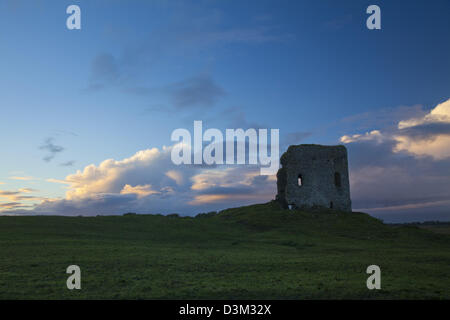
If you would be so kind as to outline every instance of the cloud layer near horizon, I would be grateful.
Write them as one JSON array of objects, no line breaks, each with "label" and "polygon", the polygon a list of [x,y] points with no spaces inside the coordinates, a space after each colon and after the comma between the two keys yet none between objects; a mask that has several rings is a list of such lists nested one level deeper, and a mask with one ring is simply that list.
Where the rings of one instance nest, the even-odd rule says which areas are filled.
[{"label": "cloud layer near horizon", "polygon": [[432,217],[445,215],[448,220],[450,213],[450,99],[417,117],[400,120],[396,126],[373,130],[362,134],[345,135],[341,137],[340,141],[348,146],[351,164],[350,168],[351,190],[354,209],[359,209],[381,217],[388,215],[396,214],[407,218],[407,214],[414,213],[431,216],[428,220],[437,219]]},{"label": "cloud layer near horizon", "polygon": [[[121,214],[126,212],[149,213],[169,213],[192,214],[248,204],[265,202],[274,198],[276,193],[276,176],[260,176],[259,166],[228,166],[174,165],[170,157],[172,146],[142,150],[123,160],[107,159],[97,165],[92,164],[62,179],[48,179],[47,181],[62,184],[67,190],[64,199],[51,199],[41,198],[42,202],[34,207],[20,201],[31,199],[30,190],[0,191],[0,196],[7,200],[0,209],[3,214],[53,214],[76,215]],[[431,220],[437,217],[449,218],[450,206],[450,100],[446,100],[429,111],[418,110],[416,105],[413,110],[401,109],[408,117],[398,119],[394,124],[372,129],[365,133],[357,133],[342,136],[339,140],[349,148],[351,192],[354,209],[365,211],[390,221],[403,220]]]},{"label": "cloud layer near horizon", "polygon": [[[39,204],[31,211],[20,210],[3,212],[22,214],[28,213],[41,214],[86,215],[109,214],[121,214],[126,212],[149,213],[167,213],[176,212],[182,214],[191,214],[270,200],[274,197],[276,186],[274,177],[260,176],[259,166],[223,166],[214,168],[201,166],[187,165],[176,166],[172,162],[170,156],[172,147],[163,147],[162,149],[154,148],[140,151],[128,158],[121,160],[108,159],[97,165],[91,164],[73,174],[67,176],[64,180],[51,179],[47,181],[66,185],[67,191],[64,199],[46,199]],[[7,209],[14,207],[9,205]]]}]

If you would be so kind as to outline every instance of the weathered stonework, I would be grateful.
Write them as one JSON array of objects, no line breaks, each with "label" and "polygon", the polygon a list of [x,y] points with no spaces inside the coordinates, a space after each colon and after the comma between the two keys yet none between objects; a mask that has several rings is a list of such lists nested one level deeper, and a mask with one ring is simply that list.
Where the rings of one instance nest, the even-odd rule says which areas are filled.
[{"label": "weathered stonework", "polygon": [[280,161],[281,167],[277,174],[277,190],[278,188],[277,200],[286,208],[290,207],[301,208],[324,207],[342,211],[351,211],[350,187],[349,186],[347,150],[344,146],[299,145],[295,146],[290,146],[286,152],[282,155]]}]

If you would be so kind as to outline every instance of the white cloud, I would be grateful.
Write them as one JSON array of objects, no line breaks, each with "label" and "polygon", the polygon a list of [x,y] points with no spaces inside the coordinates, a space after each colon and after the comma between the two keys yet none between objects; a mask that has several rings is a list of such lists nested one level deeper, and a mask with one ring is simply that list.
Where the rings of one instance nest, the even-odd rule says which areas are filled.
[{"label": "white cloud", "polygon": [[174,170],[170,170],[166,172],[166,176],[172,179],[179,185],[183,184],[183,180],[184,181],[182,173],[179,171]]},{"label": "white cloud", "polygon": [[127,184],[131,186],[143,185],[147,185],[150,180],[156,179],[161,180],[161,174],[158,178],[158,171],[161,166],[168,166],[165,162],[169,162],[167,147],[161,151],[156,148],[151,149],[143,150],[128,158],[119,161],[112,159],[105,160],[97,166],[93,164],[86,166],[82,171],[78,170],[75,174],[70,175],[66,177],[65,181],[70,184],[65,197],[69,200],[80,199],[92,196],[93,194],[114,193],[120,193]]},{"label": "white cloud", "polygon": [[246,203],[252,202],[253,203],[259,203],[264,202],[270,200],[270,196],[268,197],[263,197],[258,194],[230,194],[232,195],[224,194],[206,194],[202,195],[197,195],[193,200],[188,203],[194,205],[198,205],[218,203],[231,203],[231,201],[243,201]]},{"label": "white cloud", "polygon": [[9,179],[14,180],[20,180],[25,181],[36,180],[38,179],[31,176],[11,176],[13,177],[9,177]]},{"label": "white cloud", "polygon": [[370,141],[374,141],[378,143],[388,140],[393,141],[393,146],[392,151],[398,153],[407,153],[417,157],[429,156],[436,160],[440,160],[450,158],[450,99],[439,104],[429,112],[419,117],[399,121],[396,128],[384,133],[378,130],[374,130],[363,134],[345,135],[340,138],[341,142],[346,144],[358,142]]},{"label": "white cloud", "polygon": [[450,99],[439,104],[432,110],[424,116],[419,118],[414,118],[406,120],[403,120],[398,123],[398,128],[403,129],[412,127],[425,124],[435,123],[437,122],[450,123]]},{"label": "white cloud", "polygon": [[349,155],[350,177],[352,201],[354,209],[372,213],[383,212],[384,217],[393,218],[397,213],[407,214],[409,210],[416,215],[410,219],[429,220],[438,213],[441,220],[449,212],[448,200],[450,196],[450,133],[450,99],[427,112],[417,113],[412,119],[409,114],[393,123],[379,129],[360,135],[348,135],[341,137],[341,142],[347,143]]},{"label": "white cloud", "polygon": [[395,152],[407,152],[417,156],[430,156],[436,160],[440,160],[450,158],[450,99],[440,104],[439,104],[427,114],[420,118],[416,118],[400,121],[398,125],[399,132],[393,136],[397,143],[394,149]]},{"label": "white cloud", "polygon": [[397,144],[394,149],[395,152],[400,152],[404,151],[412,154],[416,156],[430,156],[436,160],[440,160],[450,158],[450,135],[438,135],[431,137],[428,139],[415,139],[410,137],[406,135],[399,135],[394,137],[397,142]]},{"label": "white cloud", "polygon": [[[165,213],[178,212],[182,214],[189,214],[220,209],[247,204],[268,201],[275,197],[276,187],[274,176],[259,176],[259,166],[219,166],[215,167],[188,165],[174,165],[171,160],[171,152],[173,147],[163,147],[162,149],[154,148],[140,151],[130,157],[120,160],[108,159],[97,165],[91,164],[73,174],[68,175],[65,179],[47,179],[48,182],[66,184],[67,188],[65,199],[46,199],[34,208],[33,212],[39,214],[91,215],[104,214],[120,214],[126,212],[149,213]],[[17,205],[13,203],[8,209]]]},{"label": "white cloud", "polygon": [[153,190],[152,189],[151,185],[147,184],[147,185],[130,186],[129,184],[126,184],[120,192],[120,194],[135,194],[139,198],[145,197],[154,194],[160,194],[160,192]]},{"label": "white cloud", "polygon": [[206,170],[201,173],[191,177],[193,183],[191,187],[192,190],[203,190],[223,185],[225,182],[224,180],[226,176],[228,171],[233,169],[217,170],[210,169],[212,170]]},{"label": "white cloud", "polygon": [[367,132],[364,134],[345,135],[340,138],[341,143],[349,143],[361,141],[374,141],[381,142],[383,139],[381,132],[377,130],[372,130],[374,131]]},{"label": "white cloud", "polygon": [[45,180],[48,182],[54,183],[65,184],[69,184],[71,183],[64,180],[62,180],[50,178]]},{"label": "white cloud", "polygon": [[37,190],[30,188],[20,188],[19,191],[23,193],[28,193],[37,192]]},{"label": "white cloud", "polygon": [[[0,199],[6,199],[12,203],[14,203],[13,207],[22,207],[20,202],[23,201],[29,202],[30,201],[34,202],[38,201],[42,201],[46,200],[46,198],[33,195],[30,195],[30,193],[34,193],[39,191],[34,189],[28,188],[20,188],[20,189],[12,191],[6,190],[0,190]],[[1,208],[6,208],[7,206],[5,205]]]}]

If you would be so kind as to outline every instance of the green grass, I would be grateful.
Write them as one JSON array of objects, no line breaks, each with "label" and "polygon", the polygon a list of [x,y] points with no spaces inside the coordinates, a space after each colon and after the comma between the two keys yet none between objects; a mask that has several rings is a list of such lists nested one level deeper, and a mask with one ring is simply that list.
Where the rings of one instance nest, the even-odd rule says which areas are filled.
[{"label": "green grass", "polygon": [[[308,212],[282,210],[274,203],[225,210],[218,214],[200,215],[196,217],[167,217],[159,215],[143,215],[80,217],[0,217],[0,299],[414,299],[450,299],[450,235],[436,233],[414,226],[391,226],[362,213]],[[66,267],[73,264],[79,265],[82,271],[82,290],[68,290],[66,286]],[[373,263],[381,267],[381,290],[367,290],[365,269]]]},{"label": "green grass", "polygon": [[419,225],[421,228],[435,232],[435,233],[446,234],[450,235],[450,223],[446,222],[448,223],[427,224],[425,225]]}]

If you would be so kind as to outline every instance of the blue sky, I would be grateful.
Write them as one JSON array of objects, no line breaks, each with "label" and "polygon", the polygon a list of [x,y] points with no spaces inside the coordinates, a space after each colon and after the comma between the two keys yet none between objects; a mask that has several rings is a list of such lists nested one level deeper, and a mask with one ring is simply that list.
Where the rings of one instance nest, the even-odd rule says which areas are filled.
[{"label": "blue sky", "polygon": [[[6,213],[77,214],[171,211],[187,214],[270,200],[276,191],[273,178],[254,176],[254,168],[172,168],[162,146],[171,147],[170,134],[176,127],[192,130],[193,120],[203,120],[205,126],[222,129],[244,127],[279,128],[282,148],[295,143],[346,144],[349,154],[353,206],[390,221],[450,219],[450,156],[445,150],[450,148],[448,141],[450,109],[445,103],[450,97],[450,25],[448,1],[375,1],[73,1],[2,1],[0,5],[0,108],[3,122],[0,128],[2,155],[0,162],[0,204]],[[68,30],[66,8],[73,3],[81,7],[82,30]],[[371,3],[381,7],[382,30],[368,30],[366,9]],[[158,155],[149,151],[140,158],[132,155],[158,147]],[[400,130],[399,122],[414,120]],[[437,116],[430,113],[442,103]],[[118,163],[100,164],[112,158]]]}]

